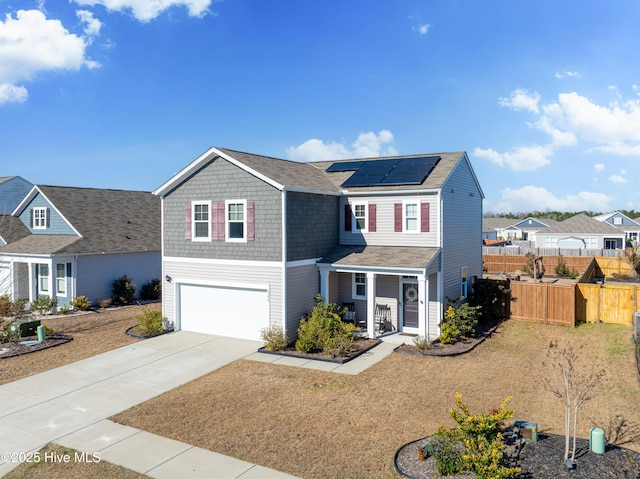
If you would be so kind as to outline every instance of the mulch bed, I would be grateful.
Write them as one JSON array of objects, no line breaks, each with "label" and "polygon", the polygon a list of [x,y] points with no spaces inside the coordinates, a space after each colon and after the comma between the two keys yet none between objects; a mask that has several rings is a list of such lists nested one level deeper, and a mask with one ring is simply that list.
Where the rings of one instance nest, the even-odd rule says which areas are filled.
[{"label": "mulch bed", "polygon": [[[71,336],[58,333],[55,333],[50,336],[46,337],[45,341],[32,344],[8,343],[0,343],[0,360],[3,359],[22,355],[65,344],[73,339]],[[37,341],[37,336],[33,336],[29,337],[24,337],[19,341],[26,342]],[[9,351],[2,352],[6,347]]]},{"label": "mulch bed", "polygon": [[263,347],[258,349],[260,352],[265,353],[279,355],[330,362],[337,363],[345,363],[357,357],[381,343],[382,340],[362,338],[356,338],[348,350],[342,355],[335,357],[322,352],[303,353],[298,351],[292,345],[283,350],[277,351],[271,351],[267,350]]},{"label": "mulch bed", "polygon": [[452,344],[443,344],[437,341],[433,343],[428,349],[419,349],[413,344],[404,343],[394,349],[394,352],[405,354],[409,354],[425,356],[457,356],[468,352],[472,350],[479,344],[491,336],[502,322],[502,321],[479,324],[474,337],[463,337],[458,341]]},{"label": "mulch bed", "polygon": [[[522,469],[517,477],[521,479],[634,479],[640,478],[640,453],[616,446],[607,446],[603,455],[590,452],[588,439],[578,438],[576,442],[575,469],[568,469],[563,459],[565,436],[538,434],[538,442],[525,444],[518,455],[515,446],[509,446],[507,450],[509,465],[516,465]],[[418,461],[417,446],[425,447],[429,438],[427,437],[402,446],[398,451],[394,460],[396,469],[402,476],[414,479],[474,479],[475,475],[470,473],[453,476],[442,476],[437,473],[434,459],[430,457],[423,461]]]}]

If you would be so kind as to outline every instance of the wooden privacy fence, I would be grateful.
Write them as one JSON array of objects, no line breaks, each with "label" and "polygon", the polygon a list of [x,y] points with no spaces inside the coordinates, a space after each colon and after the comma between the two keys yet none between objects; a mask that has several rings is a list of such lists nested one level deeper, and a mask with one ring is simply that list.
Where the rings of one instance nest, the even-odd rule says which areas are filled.
[{"label": "wooden privacy fence", "polygon": [[535,283],[511,281],[509,287],[511,291],[511,300],[510,304],[511,318],[521,320],[568,326],[575,326],[575,310],[575,285],[560,285],[549,283]]},{"label": "wooden privacy fence", "polygon": [[[499,272],[512,274],[516,271],[522,271],[527,261],[526,255],[493,255],[483,254],[483,267],[487,273],[497,273]],[[565,265],[570,269],[576,269],[581,275],[593,260],[593,257],[567,256],[562,256]],[[559,256],[543,256],[542,262],[547,274],[553,274],[559,260]],[[617,258],[602,258],[615,260]]]},{"label": "wooden privacy fence", "polygon": [[598,284],[579,283],[575,285],[576,289],[576,321],[616,323],[621,324],[633,324],[633,319],[637,306],[638,291],[639,285],[635,284],[614,284],[610,283]]}]

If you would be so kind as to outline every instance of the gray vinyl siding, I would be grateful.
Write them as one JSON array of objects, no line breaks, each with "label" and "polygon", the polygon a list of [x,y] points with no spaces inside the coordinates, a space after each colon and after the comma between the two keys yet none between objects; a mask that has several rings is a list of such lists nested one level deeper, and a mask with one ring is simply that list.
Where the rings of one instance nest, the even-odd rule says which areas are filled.
[{"label": "gray vinyl siding", "polygon": [[[172,283],[163,282],[163,315],[173,322],[176,318],[175,303],[175,293],[177,285],[182,282],[188,282],[193,284],[206,283],[224,284],[233,283],[248,283],[269,285],[269,324],[282,326],[283,304],[282,267],[270,266],[259,266],[254,263],[244,264],[240,261],[229,264],[214,264],[199,262],[196,258],[192,261],[173,261],[165,259],[163,275],[172,277]],[[215,304],[210,306],[215,309]]]},{"label": "gray vinyl siding", "polygon": [[[282,261],[282,192],[222,158],[218,158],[209,163],[163,198],[163,255],[172,257],[211,258],[239,260]],[[220,203],[235,199],[255,203],[255,241],[239,242],[228,242],[215,240],[210,242],[194,241],[185,239],[185,206],[193,201],[208,201]]]},{"label": "gray vinyl siding", "polygon": [[339,237],[339,200],[337,196],[291,192],[286,192],[287,240],[287,261],[293,261],[321,257],[325,255],[338,245]]},{"label": "gray vinyl siding", "polygon": [[[32,234],[53,235],[77,235],[65,220],[39,192],[19,215],[20,220],[25,224]],[[32,222],[32,209],[41,207],[46,208],[48,217],[47,220],[48,227],[45,229],[34,229]],[[97,217],[95,221],[101,221]]]},{"label": "gray vinyl siding", "polygon": [[482,276],[482,195],[469,167],[469,163],[463,159],[458,164],[443,186],[442,193],[443,212],[442,216],[443,240],[442,252],[443,268],[443,298],[446,303],[446,298],[456,299],[460,296],[461,288],[461,268],[466,266],[468,283],[470,286],[473,276]]},{"label": "gray vinyl siding", "polygon": [[111,288],[112,282],[125,274],[132,278],[133,282],[137,287],[136,297],[141,287],[147,281],[161,277],[161,252],[147,252],[145,253],[135,253],[113,254],[79,256],[76,265],[76,295],[83,295],[93,302],[103,298],[110,298],[112,294]]},{"label": "gray vinyl siding", "polygon": [[[439,205],[436,194],[426,194],[422,195],[349,197],[340,199],[340,218],[339,227],[341,244],[350,245],[405,246],[434,247],[438,246],[439,237],[438,230]],[[414,201],[419,204],[423,202],[428,202],[430,206],[430,225],[429,232],[395,232],[394,223],[394,205],[405,201]],[[350,231],[345,231],[344,226],[345,204],[350,203],[364,203],[376,205],[376,232],[354,233]],[[420,223],[417,228],[420,229]]]},{"label": "gray vinyl siding", "polygon": [[316,264],[311,264],[302,266],[288,267],[286,271],[287,297],[286,329],[289,338],[295,338],[299,322],[302,316],[310,311],[316,305],[315,298],[320,291],[319,276],[319,271]]}]

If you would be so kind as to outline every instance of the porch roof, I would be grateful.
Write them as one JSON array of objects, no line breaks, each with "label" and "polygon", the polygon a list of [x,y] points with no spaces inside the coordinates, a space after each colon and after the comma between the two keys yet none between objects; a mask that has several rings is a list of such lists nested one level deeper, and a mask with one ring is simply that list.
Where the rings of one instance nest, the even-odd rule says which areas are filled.
[{"label": "porch roof", "polygon": [[77,236],[73,235],[48,235],[40,234],[38,235],[30,235],[0,248],[0,254],[34,255],[35,254],[39,255],[43,254],[48,255],[53,254],[72,244],[81,239]]},{"label": "porch roof", "polygon": [[328,264],[336,266],[349,266],[381,268],[424,269],[430,264],[440,251],[440,248],[434,247],[410,247],[388,246],[353,245],[340,245],[333,250],[317,262],[320,264]]}]

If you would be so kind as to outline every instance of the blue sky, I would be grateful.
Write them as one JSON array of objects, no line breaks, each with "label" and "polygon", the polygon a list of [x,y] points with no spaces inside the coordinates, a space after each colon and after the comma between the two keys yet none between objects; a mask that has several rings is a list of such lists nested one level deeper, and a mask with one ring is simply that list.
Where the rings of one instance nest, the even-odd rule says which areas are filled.
[{"label": "blue sky", "polygon": [[298,161],[467,150],[486,197],[484,212],[640,209],[640,28],[640,1],[569,0],[555,1],[400,0],[375,2],[360,0],[223,0],[0,0],[0,176],[18,175],[38,184],[153,190],[212,145]]}]

